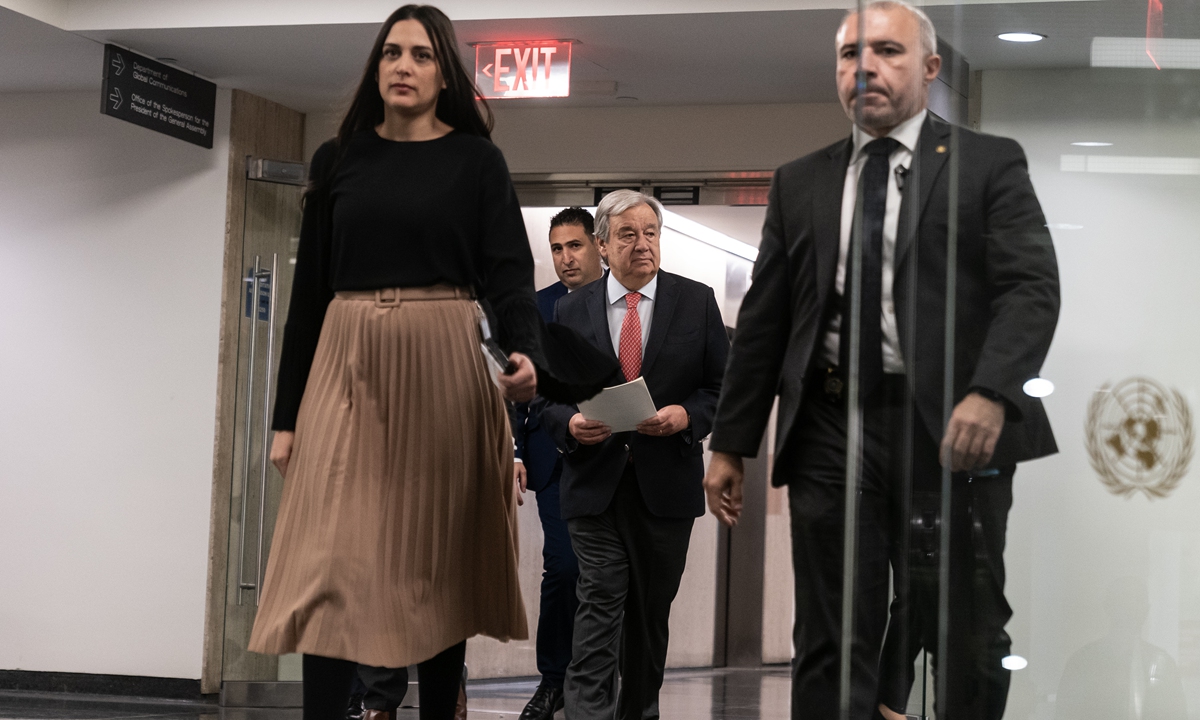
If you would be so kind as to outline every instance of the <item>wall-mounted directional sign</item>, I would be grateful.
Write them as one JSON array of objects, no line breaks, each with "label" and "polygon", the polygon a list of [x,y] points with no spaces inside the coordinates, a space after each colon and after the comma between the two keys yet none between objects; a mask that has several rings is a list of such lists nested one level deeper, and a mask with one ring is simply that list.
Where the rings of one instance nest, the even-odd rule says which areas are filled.
[{"label": "wall-mounted directional sign", "polygon": [[487,99],[549,97],[568,97],[570,93],[570,77],[572,41],[547,40],[523,42],[492,42],[475,44],[476,56],[475,82],[482,96]]},{"label": "wall-mounted directional sign", "polygon": [[215,112],[216,84],[111,44],[106,44],[104,56],[104,80],[102,88],[102,113],[211,149],[213,145],[213,127]]}]

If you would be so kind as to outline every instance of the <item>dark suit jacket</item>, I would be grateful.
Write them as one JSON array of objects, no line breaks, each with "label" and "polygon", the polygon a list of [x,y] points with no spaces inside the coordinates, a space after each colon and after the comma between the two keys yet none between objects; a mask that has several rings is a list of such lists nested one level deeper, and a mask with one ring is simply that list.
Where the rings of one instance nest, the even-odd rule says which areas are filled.
[{"label": "dark suit jacket", "polygon": [[[971,388],[985,388],[1004,397],[1007,419],[991,464],[998,467],[1050,454],[1057,450],[1041,401],[1023,394],[1023,383],[1038,375],[1053,336],[1059,309],[1059,285],[1054,248],[1029,177],[1023,151],[1015,141],[958,128],[957,281],[953,367],[953,403],[960,401]],[[751,286],[742,304],[710,449],[754,457],[776,394],[780,396],[774,484],[784,484],[795,467],[786,460],[795,440],[793,430],[815,354],[821,348],[827,311],[834,298],[843,186],[852,146],[848,139],[778,168],[773,178],[762,239]],[[924,125],[903,194],[896,250],[894,296],[902,352],[920,416],[934,439],[943,437],[943,397],[951,127],[930,114]]]},{"label": "dark suit jacket", "polygon": [[[644,502],[655,516],[670,518],[693,518],[704,514],[702,441],[711,429],[729,348],[726,330],[712,289],[701,283],[660,270],[648,341],[643,357],[642,374],[656,406],[681,405],[689,412],[691,427],[668,437],[654,437],[632,432],[617,433],[597,445],[579,445],[568,432],[569,419],[577,412],[577,407],[551,404],[542,412],[542,423],[551,432],[565,457],[560,489],[563,519],[601,514],[608,507],[631,455]],[[557,305],[556,321],[577,331],[593,345],[614,354],[607,318],[606,276],[562,298]],[[612,386],[626,381],[619,370],[607,385]]]},{"label": "dark suit jacket", "polygon": [[[555,442],[542,426],[540,416],[547,402],[539,396],[530,402],[511,405],[510,415],[515,445],[515,457],[522,460],[526,467],[528,488],[539,493],[552,483],[558,481],[561,475],[561,459]],[[555,303],[569,292],[566,286],[559,281],[537,292],[537,300],[539,311],[546,322],[553,321]]]},{"label": "dark suit jacket", "polygon": [[554,314],[556,304],[559,299],[568,294],[568,288],[561,282],[557,282],[537,292],[536,297],[539,310],[543,318],[547,322],[553,322]]}]

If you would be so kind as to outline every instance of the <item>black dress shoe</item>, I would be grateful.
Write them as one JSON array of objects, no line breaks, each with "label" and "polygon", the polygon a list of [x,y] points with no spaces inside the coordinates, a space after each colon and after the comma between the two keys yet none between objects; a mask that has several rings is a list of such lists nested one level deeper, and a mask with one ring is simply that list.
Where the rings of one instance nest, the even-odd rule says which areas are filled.
[{"label": "black dress shoe", "polygon": [[350,696],[346,712],[346,720],[363,720],[364,716],[363,695],[352,695]]},{"label": "black dress shoe", "polygon": [[564,706],[564,698],[563,689],[555,687],[543,681],[520,715],[518,720],[551,720],[556,712]]}]

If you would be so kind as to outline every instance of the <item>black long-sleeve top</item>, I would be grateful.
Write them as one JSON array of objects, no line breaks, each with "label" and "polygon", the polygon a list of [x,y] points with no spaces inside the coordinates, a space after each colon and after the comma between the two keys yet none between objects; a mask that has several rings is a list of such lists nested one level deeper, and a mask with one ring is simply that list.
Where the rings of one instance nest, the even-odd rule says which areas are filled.
[{"label": "black long-sleeve top", "polygon": [[[328,305],[336,292],[444,284],[475,289],[477,296],[489,302],[497,321],[497,339],[505,349],[540,357],[540,321],[534,293],[534,265],[520,207],[501,151],[488,140],[456,131],[431,141],[397,142],[381,138],[372,130],[353,135],[326,191],[310,196],[305,204],[288,318],[285,327],[272,428],[276,430],[293,430]],[[337,148],[331,139],[316,150],[310,168],[311,178],[320,178],[336,158]]]}]

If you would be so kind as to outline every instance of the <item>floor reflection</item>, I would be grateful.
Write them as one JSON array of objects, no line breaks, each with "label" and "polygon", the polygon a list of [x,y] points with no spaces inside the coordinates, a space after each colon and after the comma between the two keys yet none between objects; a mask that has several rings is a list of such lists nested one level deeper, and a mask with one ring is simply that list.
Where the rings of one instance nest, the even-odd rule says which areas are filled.
[{"label": "floor reflection", "polygon": [[[676,670],[668,672],[660,696],[661,717],[691,720],[786,720],[789,715],[789,674],[786,665],[755,669],[720,669]],[[299,720],[299,709],[230,710],[197,703],[149,701],[128,698],[42,693],[0,693],[0,718],[38,720],[219,720]],[[536,679],[506,681],[473,681],[468,684],[468,720],[515,720],[538,685]],[[403,707],[397,714],[397,720],[417,720],[418,710]]]},{"label": "floor reflection", "polygon": [[182,701],[158,700],[64,693],[11,692],[0,691],[0,718],[38,720],[154,720],[199,720],[203,715],[217,712],[216,706]]},{"label": "floor reflection", "polygon": [[[789,672],[785,665],[756,669],[708,669],[668,671],[660,696],[660,712],[662,718],[684,718],[691,720],[785,720],[789,717]],[[512,682],[497,682],[483,681],[468,685],[469,720],[515,720],[536,687],[536,680]],[[409,711],[414,720],[417,712]]]}]

